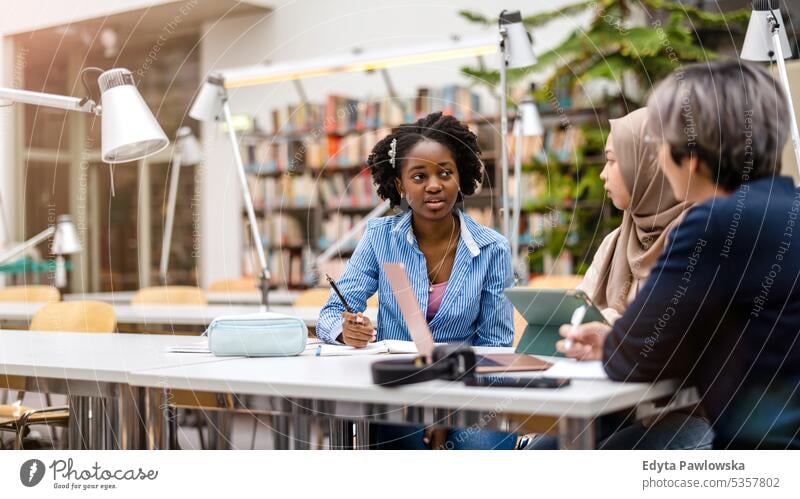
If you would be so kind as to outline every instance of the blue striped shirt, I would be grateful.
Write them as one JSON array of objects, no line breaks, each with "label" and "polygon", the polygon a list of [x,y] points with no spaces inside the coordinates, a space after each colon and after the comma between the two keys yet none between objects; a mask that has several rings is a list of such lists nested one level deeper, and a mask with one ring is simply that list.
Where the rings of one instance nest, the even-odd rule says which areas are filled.
[{"label": "blue striped shirt", "polygon": [[[480,346],[511,346],[513,339],[513,308],[503,293],[503,289],[514,285],[509,246],[506,239],[493,230],[482,226],[458,210],[461,232],[453,267],[441,305],[429,326],[436,342],[451,343],[464,343]],[[367,299],[377,291],[379,295],[379,308],[377,328],[377,340],[390,339],[411,340],[410,336],[382,266],[386,262],[403,262],[424,317],[427,311],[429,288],[425,255],[420,250],[412,229],[411,211],[402,214],[370,220],[365,232],[337,285],[354,311],[364,311]],[[332,344],[341,333],[343,305],[331,290],[331,295],[321,312],[316,330],[317,337]]]}]

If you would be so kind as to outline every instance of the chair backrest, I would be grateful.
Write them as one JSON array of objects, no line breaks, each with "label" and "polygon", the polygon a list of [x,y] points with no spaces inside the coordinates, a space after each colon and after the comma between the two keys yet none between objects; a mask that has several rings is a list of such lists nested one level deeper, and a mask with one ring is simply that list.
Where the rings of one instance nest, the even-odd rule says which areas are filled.
[{"label": "chair backrest", "polygon": [[[327,301],[330,295],[330,288],[314,288],[307,290],[298,295],[294,303],[294,306],[311,306],[322,307]],[[372,308],[377,308],[379,302],[377,293],[376,293],[367,300],[367,307]]]},{"label": "chair backrest", "polygon": [[[583,276],[577,275],[542,275],[530,279],[527,287],[543,289],[574,289],[583,282]],[[513,345],[515,348],[521,339],[528,324],[522,315],[514,308],[514,336]]]},{"label": "chair backrest", "polygon": [[532,278],[528,283],[528,287],[546,289],[574,289],[583,282],[583,276],[577,275],[543,275]]},{"label": "chair backrest", "polygon": [[516,348],[520,341],[527,326],[527,322],[516,308],[513,311],[514,317],[513,315],[514,332],[513,347]]},{"label": "chair backrest", "polygon": [[41,331],[62,331],[96,333],[107,333],[114,332],[116,328],[116,319],[113,306],[107,303],[96,301],[67,301],[47,304],[37,311],[30,324],[30,330]]},{"label": "chair backrest", "polygon": [[56,287],[44,285],[22,285],[20,286],[10,286],[0,289],[0,302],[56,302],[60,301],[60,292]]},{"label": "chair backrest", "polygon": [[330,288],[313,288],[300,293],[297,297],[294,303],[294,306],[315,306],[322,307],[328,300],[330,293]]},{"label": "chair backrest", "polygon": [[209,291],[218,292],[254,292],[258,291],[256,284],[256,278],[251,276],[250,277],[244,276],[237,279],[223,279],[212,282],[209,287]]},{"label": "chair backrest", "polygon": [[208,302],[205,291],[198,287],[184,286],[160,286],[140,289],[132,298],[131,303],[137,305],[206,305]]}]

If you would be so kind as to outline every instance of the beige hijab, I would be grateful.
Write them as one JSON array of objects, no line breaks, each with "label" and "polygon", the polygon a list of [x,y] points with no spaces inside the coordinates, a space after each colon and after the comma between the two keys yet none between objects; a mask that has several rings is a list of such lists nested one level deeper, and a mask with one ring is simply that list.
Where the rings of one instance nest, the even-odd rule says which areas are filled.
[{"label": "beige hijab", "polygon": [[610,120],[613,143],[618,165],[631,196],[630,207],[624,211],[621,225],[612,233],[609,249],[598,268],[599,282],[592,300],[601,308],[613,308],[622,314],[627,307],[630,290],[635,283],[646,279],[665,246],[669,230],[677,224],[684,209],[684,204],[676,200],[667,180],[659,168],[657,157],[657,146],[646,142],[646,109],[641,108],[620,119]]}]

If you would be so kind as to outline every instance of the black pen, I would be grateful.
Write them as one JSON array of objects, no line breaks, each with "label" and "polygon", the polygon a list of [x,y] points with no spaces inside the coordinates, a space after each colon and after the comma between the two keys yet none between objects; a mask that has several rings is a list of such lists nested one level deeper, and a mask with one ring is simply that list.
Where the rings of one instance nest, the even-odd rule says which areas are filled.
[{"label": "black pen", "polygon": [[353,313],[351,308],[342,294],[338,288],[334,280],[325,272],[325,276],[330,285],[343,304],[347,312]]}]

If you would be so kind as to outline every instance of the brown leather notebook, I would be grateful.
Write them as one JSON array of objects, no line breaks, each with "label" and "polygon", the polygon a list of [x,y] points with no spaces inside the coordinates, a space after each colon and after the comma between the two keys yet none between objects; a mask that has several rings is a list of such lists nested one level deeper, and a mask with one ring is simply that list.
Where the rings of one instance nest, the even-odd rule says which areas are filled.
[{"label": "brown leather notebook", "polygon": [[548,369],[553,364],[532,355],[508,353],[509,354],[498,354],[478,355],[478,360],[475,372],[479,374],[505,373],[529,371],[542,371]]}]

